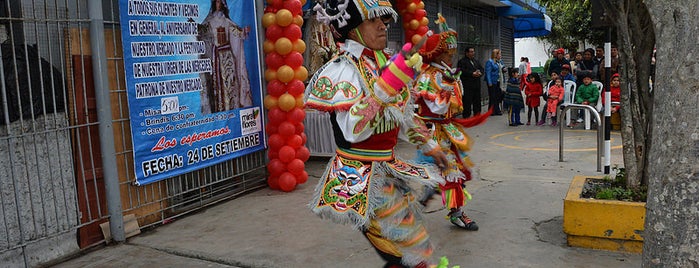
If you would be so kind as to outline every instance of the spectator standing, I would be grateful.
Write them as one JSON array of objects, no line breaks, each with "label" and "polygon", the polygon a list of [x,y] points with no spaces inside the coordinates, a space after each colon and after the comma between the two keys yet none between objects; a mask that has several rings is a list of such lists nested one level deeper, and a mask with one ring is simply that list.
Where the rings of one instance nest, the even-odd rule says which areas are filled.
[{"label": "spectator standing", "polygon": [[593,78],[597,80],[601,81],[604,83],[605,80],[603,78],[605,68],[604,63],[604,47],[602,46],[597,46],[595,50],[595,55],[593,59],[594,62],[599,66],[599,70],[596,77]]},{"label": "spectator standing", "polygon": [[521,85],[520,83],[520,88],[523,88],[526,81],[526,79],[527,75],[531,73],[530,69],[528,68],[529,64],[529,61],[527,57],[521,57],[519,66],[518,68],[520,72],[520,79]]},{"label": "spectator standing", "polygon": [[529,61],[527,57],[521,57],[520,62],[518,69],[520,70],[520,75],[522,76],[526,75],[530,73],[530,69],[528,68],[529,64]]},{"label": "spectator standing", "polygon": [[503,98],[503,93],[501,87],[501,82],[503,79],[503,75],[501,71],[503,65],[501,59],[501,53],[499,49],[493,49],[491,53],[490,59],[486,62],[485,71],[485,79],[487,83],[488,88],[489,100],[489,109],[493,109],[492,115],[497,116],[502,115],[501,105]]},{"label": "spectator standing", "polygon": [[526,98],[526,104],[528,109],[527,114],[527,121],[526,125],[531,125],[531,121],[532,111],[534,111],[534,118],[535,124],[539,116],[539,112],[538,108],[540,104],[541,95],[543,94],[543,85],[540,77],[538,73],[532,73],[527,76],[526,79],[524,91]]},{"label": "spectator standing", "polygon": [[504,98],[504,106],[508,112],[508,116],[509,126],[517,126],[522,125],[520,117],[520,111],[524,106],[524,102],[520,88],[519,72],[517,68],[512,68],[508,71],[509,77],[506,88],[506,92]]},{"label": "spectator standing", "polygon": [[[611,48],[610,52],[611,60],[611,73],[612,75],[620,72],[618,48],[617,49],[616,45],[612,45]],[[604,66],[604,62],[602,62],[600,66],[599,77],[601,82],[605,83],[606,81],[606,70]]]},{"label": "spectator standing", "polygon": [[571,69],[573,73],[573,75],[576,75],[576,73],[579,63],[583,60],[583,56],[582,52],[578,52],[580,51],[576,52],[575,53],[572,61],[570,61]]},{"label": "spectator standing", "polygon": [[473,47],[466,48],[464,57],[459,61],[457,66],[462,71],[460,78],[464,87],[462,99],[463,107],[462,117],[467,118],[473,115],[481,114],[481,78],[483,75],[484,70],[479,60],[475,59],[475,48]]},{"label": "spectator standing", "polygon": [[545,124],[546,119],[550,119],[551,120],[550,126],[557,126],[557,108],[563,99],[564,95],[563,81],[559,76],[550,82],[555,83],[549,87],[548,92],[547,103],[545,108],[546,114],[546,118],[542,120],[541,125]]},{"label": "spectator standing", "polygon": [[593,59],[593,54],[594,52],[590,47],[583,52],[583,58],[577,66],[577,70],[575,71],[577,84],[578,88],[582,83],[583,77],[586,73],[590,73],[593,78],[598,77],[599,65],[597,65]]},{"label": "spectator standing", "polygon": [[568,65],[570,69],[570,62],[564,58],[565,51],[563,48],[559,48],[556,54],[556,58],[551,61],[547,73],[549,76],[551,72],[555,72],[561,74],[561,70],[563,66],[564,65]]},{"label": "spectator standing", "polygon": [[[551,52],[551,57],[547,59],[547,60],[544,65],[543,69],[545,74],[549,80],[553,80],[552,79],[550,75],[551,72],[549,72],[550,64],[553,60],[557,58],[558,49],[553,49]],[[555,72],[558,73],[560,72]]]}]

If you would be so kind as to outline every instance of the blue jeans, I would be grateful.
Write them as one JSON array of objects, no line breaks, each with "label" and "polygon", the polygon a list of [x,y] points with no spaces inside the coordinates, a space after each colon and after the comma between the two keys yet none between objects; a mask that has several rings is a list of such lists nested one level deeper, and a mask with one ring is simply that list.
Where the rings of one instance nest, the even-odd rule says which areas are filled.
[{"label": "blue jeans", "polygon": [[509,115],[509,123],[510,125],[515,124],[521,124],[520,114],[521,108],[519,108],[509,107],[508,111]]}]

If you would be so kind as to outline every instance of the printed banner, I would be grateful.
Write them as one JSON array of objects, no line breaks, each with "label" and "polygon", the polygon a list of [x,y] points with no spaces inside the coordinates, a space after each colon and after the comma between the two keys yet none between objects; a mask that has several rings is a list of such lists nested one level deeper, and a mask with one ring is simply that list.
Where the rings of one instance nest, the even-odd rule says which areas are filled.
[{"label": "printed banner", "polygon": [[263,125],[260,59],[255,0],[154,0],[148,1],[120,0],[120,16],[128,101],[130,113],[136,180],[136,185],[142,185],[199,169],[265,148]]}]

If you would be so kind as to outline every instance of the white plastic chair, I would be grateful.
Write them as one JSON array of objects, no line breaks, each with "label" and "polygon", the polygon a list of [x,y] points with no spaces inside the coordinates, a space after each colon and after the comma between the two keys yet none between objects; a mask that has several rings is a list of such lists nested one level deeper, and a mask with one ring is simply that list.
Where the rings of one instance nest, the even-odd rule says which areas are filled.
[{"label": "white plastic chair", "polygon": [[[562,105],[565,105],[574,103],[576,87],[576,83],[574,81],[566,80],[564,82],[564,96],[563,100]],[[571,117],[571,110],[566,111],[566,125],[570,125]]]},{"label": "white plastic chair", "polygon": [[[601,112],[603,108],[602,99],[602,94],[604,94],[604,88],[602,83],[598,81],[592,81],[592,84],[596,86],[598,89],[598,99],[597,103],[593,107],[599,112]],[[591,119],[589,110],[585,110],[585,120],[584,118],[585,126],[585,130],[589,130],[590,129],[590,125]]]}]

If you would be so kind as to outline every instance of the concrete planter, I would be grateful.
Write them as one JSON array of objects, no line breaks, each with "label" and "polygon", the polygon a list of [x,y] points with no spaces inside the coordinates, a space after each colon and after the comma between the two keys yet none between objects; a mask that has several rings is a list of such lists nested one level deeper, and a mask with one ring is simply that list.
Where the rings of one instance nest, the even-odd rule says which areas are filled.
[{"label": "concrete planter", "polygon": [[[586,179],[591,176],[575,176],[568,190],[564,203],[563,229],[567,236],[567,241],[569,246],[618,251],[641,253],[643,246],[643,235],[645,214],[645,202],[631,202],[611,200],[601,200],[580,198]],[[593,178],[603,178],[598,176]]]}]

